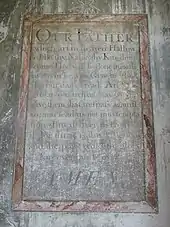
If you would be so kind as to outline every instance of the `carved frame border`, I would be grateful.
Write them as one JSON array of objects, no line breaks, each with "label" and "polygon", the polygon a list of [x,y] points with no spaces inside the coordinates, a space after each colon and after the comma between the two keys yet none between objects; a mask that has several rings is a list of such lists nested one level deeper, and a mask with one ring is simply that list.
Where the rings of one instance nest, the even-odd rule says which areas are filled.
[{"label": "carved frame border", "polygon": [[[152,103],[151,80],[149,65],[149,45],[148,34],[147,15],[144,14],[140,15],[102,15],[98,16],[90,15],[53,15],[33,16],[27,15],[24,20],[23,31],[24,29],[22,56],[22,62],[20,82],[20,88],[18,112],[16,127],[16,151],[14,169],[12,194],[13,210],[20,211],[67,212],[103,212],[144,213],[158,213],[156,176],[156,159],[154,137]],[[144,140],[145,164],[145,179],[146,183],[145,194],[145,201],[137,202],[127,202],[105,201],[94,202],[90,201],[44,201],[29,201],[23,199],[23,186],[24,164],[24,149],[25,127],[26,118],[27,98],[29,79],[29,73],[31,53],[32,33],[33,25],[39,23],[50,23],[75,22],[79,23],[88,22],[105,23],[113,23],[126,22],[128,21],[133,21],[138,28],[140,48],[140,63],[142,95],[141,97],[142,103],[142,108]]]}]

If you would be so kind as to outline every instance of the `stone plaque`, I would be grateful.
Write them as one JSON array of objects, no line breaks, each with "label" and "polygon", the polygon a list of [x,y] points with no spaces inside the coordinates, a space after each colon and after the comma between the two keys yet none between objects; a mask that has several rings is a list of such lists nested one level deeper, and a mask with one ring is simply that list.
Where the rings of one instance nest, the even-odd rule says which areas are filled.
[{"label": "stone plaque", "polygon": [[146,19],[143,15],[133,16],[117,16],[93,18],[84,18],[76,16],[71,18],[65,17],[27,18],[24,25],[25,33],[23,47],[23,64],[21,80],[20,98],[18,115],[17,150],[13,190],[14,208],[18,210],[79,211],[97,211],[150,212],[155,211],[156,205],[155,172],[155,158],[153,137],[150,78],[148,67],[148,47]]}]

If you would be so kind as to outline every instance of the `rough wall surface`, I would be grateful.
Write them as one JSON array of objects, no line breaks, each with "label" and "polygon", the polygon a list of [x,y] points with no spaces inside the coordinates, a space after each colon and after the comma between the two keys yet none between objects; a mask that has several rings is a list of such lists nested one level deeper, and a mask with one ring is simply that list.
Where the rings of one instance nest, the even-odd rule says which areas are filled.
[{"label": "rough wall surface", "polygon": [[[170,196],[168,192],[170,192],[170,155],[169,151],[170,145],[170,119],[169,115],[170,109],[170,81],[169,72],[170,58],[169,54],[170,50],[170,4],[169,0],[162,1],[156,0],[150,0],[146,1],[142,0],[76,0],[71,1],[67,0],[29,0],[1,0],[0,5],[0,227],[46,227],[44,226],[53,227],[99,227],[97,226],[106,227],[134,227],[168,227],[170,220]],[[159,214],[153,215],[131,214],[81,213],[77,214],[63,213],[15,213],[11,211],[11,196],[15,133],[16,118],[19,82],[21,61],[22,27],[22,23],[23,15],[28,12],[45,14],[70,13],[95,14],[127,13],[131,14],[142,13],[147,13],[149,18],[150,46],[150,55],[154,110],[154,118],[156,145],[157,161],[158,190],[159,208]]]}]

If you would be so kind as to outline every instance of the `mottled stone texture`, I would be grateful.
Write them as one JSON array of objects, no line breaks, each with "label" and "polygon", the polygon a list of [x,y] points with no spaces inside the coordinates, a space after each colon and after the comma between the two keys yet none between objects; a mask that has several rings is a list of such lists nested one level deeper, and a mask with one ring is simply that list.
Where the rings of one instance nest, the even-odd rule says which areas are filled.
[{"label": "mottled stone texture", "polygon": [[36,0],[35,7],[36,5],[36,11],[42,13],[46,13],[50,14],[57,13],[70,13],[77,14],[75,13],[84,14],[101,14],[120,13],[140,13],[145,12],[145,1],[143,0],[133,0],[135,1],[127,0],[76,0],[64,0],[66,1],[60,0]]},{"label": "mottled stone texture", "polygon": [[[153,1],[151,0],[145,1],[141,0],[114,0],[106,2],[102,1],[90,1],[85,4],[85,1],[72,1],[66,1],[60,0],[56,1],[48,0],[32,0],[30,3],[25,0],[1,0],[0,5],[0,227],[35,227],[33,226],[42,227],[110,227],[130,227],[134,226],[141,227],[169,227],[170,219],[169,215],[170,205],[170,197],[169,195],[170,187],[170,119],[169,115],[170,109],[170,98],[169,93],[170,89],[169,76],[169,52],[170,4],[169,0],[163,1],[157,0]],[[131,13],[148,13],[149,22],[150,40],[150,52],[153,95],[155,132],[157,157],[158,190],[159,206],[159,215],[108,214],[90,214],[86,213],[82,214],[27,213],[23,214],[13,213],[10,208],[11,202],[12,171],[15,139],[15,124],[19,83],[20,67],[21,33],[22,17],[26,10],[31,8],[33,13],[68,13],[66,12],[76,13],[78,9],[80,13]],[[85,7],[89,4],[88,8]]]},{"label": "mottled stone texture", "polygon": [[21,16],[25,11],[29,2],[25,1],[21,2],[13,0],[14,1],[1,1],[0,4],[0,70],[0,227],[13,226],[18,226],[19,222],[18,216],[11,213],[10,209],[11,200],[10,196],[11,192],[12,177],[13,161],[14,153],[15,129],[15,119],[17,106],[17,102],[19,82],[20,68],[21,32],[20,28],[22,21]]},{"label": "mottled stone texture", "polygon": [[[56,39],[51,38],[42,44],[41,40],[44,33],[44,26],[38,24],[34,26],[33,33],[32,58],[30,66],[29,92],[27,115],[26,139],[25,144],[24,197],[28,198],[35,197],[42,199],[68,200],[89,201],[93,200],[98,201],[144,201],[144,176],[143,167],[144,163],[141,106],[140,71],[139,54],[139,42],[138,31],[134,25],[128,26],[128,22],[116,24],[102,25],[94,22],[90,24],[88,22],[79,24],[69,23],[64,25],[56,23],[56,27],[52,24],[47,25],[50,33],[56,35]],[[121,43],[118,36],[114,35],[112,43],[110,36],[118,32],[121,36]],[[70,33],[73,41],[68,40],[64,35]],[[74,34],[78,29],[82,30],[80,36]],[[127,41],[127,37],[122,34],[130,34],[131,41]],[[38,29],[42,30],[38,34],[36,39]],[[106,33],[108,40],[104,39]],[[50,52],[44,51],[50,48]]]},{"label": "mottled stone texture", "polygon": [[72,1],[68,1],[68,12],[71,13],[83,13],[81,14],[87,13],[91,14],[102,13],[107,13],[105,14],[111,13],[112,8],[111,7],[112,4],[110,0],[106,0],[102,1],[98,0],[90,0],[92,1],[85,0],[81,0],[75,1],[76,0]]}]

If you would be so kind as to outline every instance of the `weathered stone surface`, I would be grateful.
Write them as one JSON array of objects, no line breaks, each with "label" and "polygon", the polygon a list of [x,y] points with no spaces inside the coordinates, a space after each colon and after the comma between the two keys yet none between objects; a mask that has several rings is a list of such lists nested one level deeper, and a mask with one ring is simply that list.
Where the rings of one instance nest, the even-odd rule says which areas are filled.
[{"label": "weathered stone surface", "polygon": [[17,213],[13,213],[11,209],[11,187],[12,181],[13,163],[15,140],[15,118],[17,110],[18,96],[20,71],[21,51],[21,28],[22,18],[21,14],[25,12],[28,9],[29,1],[24,1],[20,2],[16,0],[10,1],[2,1],[0,3],[0,226],[3,227],[15,226],[18,227],[20,222],[20,215]]},{"label": "weathered stone surface", "polygon": [[50,0],[46,1],[41,1],[37,2],[37,7],[36,7],[39,12],[48,13],[48,14],[57,13],[65,13],[84,14],[96,14],[101,13],[99,14],[105,13],[107,14],[112,12],[112,0],[106,0],[102,1],[98,0],[85,0],[71,1],[67,0],[65,1],[59,0],[53,1],[55,0]]},{"label": "weathered stone surface", "polygon": [[[0,119],[1,129],[1,144],[0,148],[1,162],[1,169],[2,177],[0,183],[0,227],[18,226],[27,227],[52,227],[56,226],[71,227],[78,227],[82,226],[95,227],[119,227],[129,227],[133,226],[144,227],[169,227],[169,212],[170,196],[169,198],[170,184],[170,164],[169,148],[170,136],[169,114],[170,108],[169,95],[169,83],[168,70],[165,68],[168,64],[163,61],[169,53],[165,43],[168,35],[164,36],[162,32],[163,27],[170,28],[169,12],[169,1],[151,0],[146,1],[146,11],[149,16],[149,20],[151,63],[153,86],[154,115],[157,159],[158,185],[159,193],[159,215],[123,214],[90,214],[86,213],[80,214],[71,214],[27,213],[24,214],[24,219],[13,218],[13,215],[9,211],[11,195],[11,185],[12,161],[14,144],[8,146],[11,142],[11,138],[14,138],[14,131],[10,134],[8,129],[14,121],[13,114],[9,111],[12,106],[14,110],[17,106],[16,98],[18,91],[19,83],[17,82],[11,85],[10,75],[15,75],[12,81],[19,77],[19,66],[21,61],[19,59],[20,53],[15,41],[13,34],[17,32],[20,39],[21,35],[18,29],[21,24],[17,18],[20,18],[20,12],[24,13],[26,7],[21,7],[20,3],[25,1],[14,1],[1,0],[1,19],[10,23],[6,23],[1,27],[3,31],[9,31],[8,35],[9,39],[5,39],[1,46],[0,57],[1,72],[0,91],[0,109],[2,110]],[[44,0],[31,0],[35,12],[42,12],[46,13],[53,12],[57,12],[54,10],[51,2]],[[122,0],[120,1],[112,1],[113,13],[136,13],[129,3],[130,7],[126,7],[126,12],[120,4],[127,1]],[[138,5],[137,12],[145,12],[145,2],[136,0],[132,1],[134,6]],[[67,1],[60,0],[58,3],[58,12],[67,12]],[[13,105],[10,104],[7,94],[13,97]],[[13,65],[13,72],[10,74],[8,70],[9,65]],[[13,62],[11,60],[14,55],[18,60]],[[14,85],[17,84],[17,89]],[[44,7],[42,11],[42,4]],[[9,160],[6,162],[2,160]],[[16,3],[14,8],[14,2]]]},{"label": "weathered stone surface", "polygon": [[112,3],[112,13],[128,13],[130,12],[135,14],[136,13],[145,13],[146,8],[145,5],[145,1],[143,0],[137,0],[133,1],[129,0],[113,0]]},{"label": "weathered stone surface", "polygon": [[77,1],[68,1],[68,12],[70,13],[87,14],[91,14],[106,13],[108,14],[112,9],[112,1],[108,0],[101,1],[99,0],[79,0]]},{"label": "weathered stone surface", "polygon": [[33,34],[29,86],[29,91],[27,115],[25,153],[24,186],[23,192],[25,199],[33,198],[63,200],[95,200],[100,201],[104,200],[127,201],[144,201],[144,165],[141,99],[141,89],[139,53],[139,38],[138,27],[129,22],[116,24],[112,23],[106,26],[94,23],[86,23],[77,24],[71,23],[52,25],[34,25]]},{"label": "weathered stone surface", "polygon": [[68,0],[62,1],[64,0],[36,0],[36,2],[34,3],[36,12],[48,14],[64,13],[81,14],[100,14],[119,13],[117,14],[124,13],[145,13],[145,1],[143,0],[133,0],[135,1],[127,0],[102,0],[104,1],[96,0],[77,0],[79,1],[74,0],[72,1]]}]

